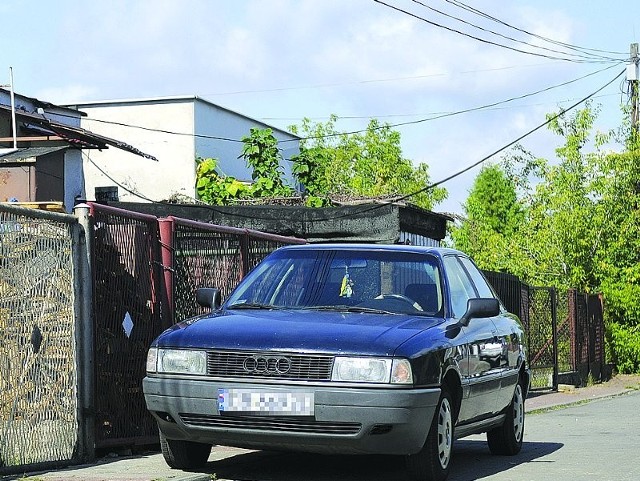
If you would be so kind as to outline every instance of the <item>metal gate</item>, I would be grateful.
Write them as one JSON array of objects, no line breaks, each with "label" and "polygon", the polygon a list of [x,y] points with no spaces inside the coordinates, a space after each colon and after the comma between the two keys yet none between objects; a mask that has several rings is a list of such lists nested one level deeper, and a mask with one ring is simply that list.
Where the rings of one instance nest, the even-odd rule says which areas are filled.
[{"label": "metal gate", "polygon": [[219,226],[170,217],[165,219],[90,202],[93,233],[95,337],[95,445],[97,449],[103,448],[154,444],[158,442],[157,425],[147,410],[141,383],[146,373],[146,355],[151,342],[174,322],[201,312],[195,300],[195,289],[202,286],[217,286],[227,294],[253,265],[278,246],[306,241],[241,229]]},{"label": "metal gate", "polygon": [[159,231],[157,221],[155,217],[91,203],[92,210],[94,237],[93,253],[95,328],[95,445],[97,449],[113,446],[140,445],[157,443],[157,426],[146,408],[141,382],[145,375],[147,351],[151,343],[168,325],[163,319],[164,308],[159,245]]},{"label": "metal gate", "polygon": [[549,389],[557,387],[558,371],[557,324],[557,295],[554,288],[540,287],[528,287],[528,309],[527,344],[529,360],[529,364],[531,371],[531,389]]}]

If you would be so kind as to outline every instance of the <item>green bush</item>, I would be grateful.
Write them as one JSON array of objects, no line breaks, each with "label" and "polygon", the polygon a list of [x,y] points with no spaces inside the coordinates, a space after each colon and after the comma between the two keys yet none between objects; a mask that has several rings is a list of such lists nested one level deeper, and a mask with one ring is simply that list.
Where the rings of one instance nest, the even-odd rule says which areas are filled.
[{"label": "green bush", "polygon": [[626,326],[612,321],[608,326],[610,346],[617,369],[621,373],[640,373],[640,329],[636,326]]}]

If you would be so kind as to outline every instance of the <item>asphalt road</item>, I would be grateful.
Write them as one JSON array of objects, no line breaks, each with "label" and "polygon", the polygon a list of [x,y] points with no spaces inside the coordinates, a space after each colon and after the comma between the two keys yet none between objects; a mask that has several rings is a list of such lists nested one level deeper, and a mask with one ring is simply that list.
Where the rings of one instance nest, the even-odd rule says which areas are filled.
[{"label": "asphalt road", "polygon": [[[640,389],[617,396],[593,399],[588,402],[527,414],[525,441],[520,455],[509,457],[491,456],[483,434],[457,441],[455,445],[450,481],[490,480],[495,481],[515,480],[520,481],[587,481],[640,481]],[[1,479],[45,481],[209,481],[213,479],[241,481],[398,481],[405,479],[404,460],[400,457],[368,456],[330,456],[254,451],[215,446],[206,468],[198,472],[185,472],[168,468],[161,455],[156,453],[103,460],[93,465],[75,466],[53,471],[6,477]],[[561,393],[546,394],[547,406],[556,406]],[[578,390],[586,401],[589,393],[597,388]],[[538,402],[538,409],[544,409],[543,403]]]},{"label": "asphalt road", "polygon": [[[457,441],[449,481],[490,480],[494,481],[595,480],[640,481],[640,390],[627,395],[593,401],[585,404],[529,415],[526,420],[525,442],[521,453],[514,457],[497,457],[489,453],[484,436],[475,436]],[[216,474],[218,480],[303,481],[391,481],[405,479],[402,459],[390,457],[370,457],[322,456],[258,452],[234,451],[217,453],[228,457],[209,463],[207,473]]]}]

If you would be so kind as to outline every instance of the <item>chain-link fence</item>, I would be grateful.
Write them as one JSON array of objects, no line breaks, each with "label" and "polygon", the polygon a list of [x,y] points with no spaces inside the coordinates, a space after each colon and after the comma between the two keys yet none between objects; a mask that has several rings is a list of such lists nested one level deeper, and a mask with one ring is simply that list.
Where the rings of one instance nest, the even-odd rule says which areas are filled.
[{"label": "chain-link fence", "polygon": [[29,209],[2,205],[0,209],[0,472],[11,471],[11,467],[72,460],[78,456],[79,406],[77,383],[76,329],[74,283],[74,230],[78,227],[74,216],[40,212]]},{"label": "chain-link fence", "polygon": [[161,220],[172,224],[162,229],[163,235],[163,246],[172,252],[172,266],[164,265],[173,273],[172,286],[173,305],[175,309],[173,318],[176,322],[206,311],[195,303],[195,291],[201,287],[215,287],[221,290],[222,298],[226,297],[248,271],[275,249],[288,244],[306,242],[297,239],[268,234],[250,230],[220,226],[172,217]]}]

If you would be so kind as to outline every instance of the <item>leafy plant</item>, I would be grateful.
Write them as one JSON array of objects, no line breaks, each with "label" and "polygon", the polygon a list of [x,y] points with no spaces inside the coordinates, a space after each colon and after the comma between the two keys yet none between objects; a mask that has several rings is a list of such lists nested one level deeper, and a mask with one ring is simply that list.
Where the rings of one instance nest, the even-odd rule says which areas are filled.
[{"label": "leafy plant", "polygon": [[284,184],[283,179],[282,156],[278,146],[278,142],[271,129],[250,128],[250,136],[245,136],[241,139],[244,144],[240,157],[244,158],[248,166],[252,168],[252,178],[254,182],[249,192],[252,197],[276,197],[289,196],[293,194],[293,190]]},{"label": "leafy plant", "polygon": [[609,336],[613,355],[613,359],[620,373],[636,373],[640,372],[640,331],[637,326],[629,327],[616,322],[611,322],[608,327]]},{"label": "leafy plant", "polygon": [[203,159],[199,158],[195,160],[197,164],[196,173],[196,190],[200,199],[204,202],[214,205],[224,205],[235,199],[240,199],[248,192],[249,188],[247,185],[230,176],[221,176],[217,171],[218,160],[211,158]]},{"label": "leafy plant", "polygon": [[[400,133],[392,130],[390,126],[373,119],[369,123],[365,132],[353,133],[339,132],[334,125],[338,119],[334,114],[326,123],[314,123],[305,118],[300,126],[290,126],[292,132],[302,135],[300,155],[294,159],[294,172],[302,185],[308,198],[308,204],[323,205],[328,197],[386,197],[401,196],[419,191],[429,185],[428,165],[422,164],[414,165],[410,160],[403,157],[400,145]],[[429,210],[446,197],[446,189],[436,187],[412,196],[407,200]]]}]

